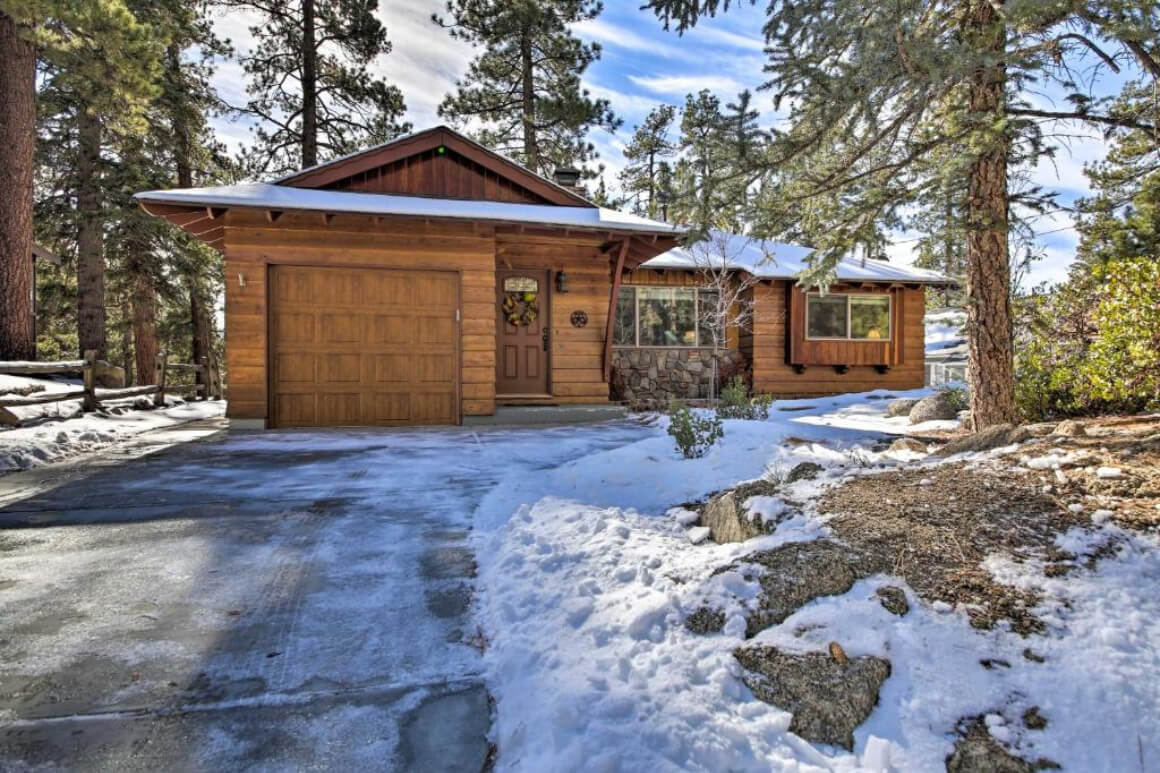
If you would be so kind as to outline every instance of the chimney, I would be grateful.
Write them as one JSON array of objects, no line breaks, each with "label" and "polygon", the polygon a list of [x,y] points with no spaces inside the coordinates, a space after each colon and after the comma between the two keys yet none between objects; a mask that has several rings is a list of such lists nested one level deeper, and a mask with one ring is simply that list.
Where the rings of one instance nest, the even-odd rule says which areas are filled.
[{"label": "chimney", "polygon": [[553,175],[553,179],[556,184],[580,196],[587,198],[587,191],[580,183],[581,174],[580,170],[570,166],[557,167]]}]

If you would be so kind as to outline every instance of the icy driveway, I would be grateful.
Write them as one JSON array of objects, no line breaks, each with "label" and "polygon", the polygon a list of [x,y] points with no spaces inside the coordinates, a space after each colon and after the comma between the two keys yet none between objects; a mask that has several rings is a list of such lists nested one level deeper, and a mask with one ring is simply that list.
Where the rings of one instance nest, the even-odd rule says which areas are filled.
[{"label": "icy driveway", "polygon": [[73,769],[365,769],[478,770],[486,753],[488,706],[468,608],[475,566],[466,538],[473,510],[486,492],[508,473],[537,470],[638,439],[650,432],[630,423],[554,429],[294,432],[222,435],[112,468],[0,510],[0,767],[46,766]]}]

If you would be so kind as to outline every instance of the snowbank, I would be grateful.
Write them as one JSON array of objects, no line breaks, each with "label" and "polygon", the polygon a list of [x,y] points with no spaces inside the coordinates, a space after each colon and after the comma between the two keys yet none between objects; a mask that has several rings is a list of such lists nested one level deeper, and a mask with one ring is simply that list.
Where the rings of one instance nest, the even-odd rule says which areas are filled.
[{"label": "snowbank", "polygon": [[[20,407],[10,409],[26,421],[40,421],[34,425],[0,430],[0,472],[26,469],[98,450],[143,432],[223,415],[225,403],[221,401],[182,402],[172,399],[165,408],[153,410],[132,410],[133,399],[104,402],[103,407],[117,411],[81,414],[79,401],[66,401],[38,406]],[[0,375],[0,392],[33,385],[45,387],[38,394],[75,390],[78,384],[64,381]]]},{"label": "snowbank", "polygon": [[[902,430],[884,415],[887,400],[858,395],[775,404],[804,410],[777,411],[765,422],[726,422],[725,440],[702,460],[680,460],[661,426],[654,437],[578,459],[536,476],[516,475],[490,492],[475,514],[480,593],[477,604],[489,646],[483,657],[489,686],[498,703],[495,733],[501,770],[942,770],[959,718],[987,714],[990,733],[1026,758],[1048,757],[1071,769],[1132,770],[1160,754],[1156,728],[1160,726],[1160,547],[1154,537],[1127,536],[1117,555],[1101,559],[1098,570],[1050,580],[1034,562],[994,561],[990,567],[1002,581],[1042,589],[1048,633],[1024,638],[1005,629],[973,630],[964,611],[911,601],[911,612],[900,619],[883,609],[875,589],[905,582],[885,574],[864,579],[842,596],[821,598],[751,640],[745,640],[744,612],[759,588],[735,571],[713,573],[748,552],[825,535],[827,527],[809,512],[808,501],[834,480],[902,457],[874,450],[883,434]],[[756,700],[741,682],[732,650],[744,644],[770,644],[796,652],[824,650],[829,641],[839,641],[851,657],[868,654],[887,657],[894,669],[870,718],[856,731],[854,752],[812,745],[788,732],[791,714]],[[771,535],[737,545],[691,544],[682,503],[771,470],[787,470],[800,461],[815,461],[826,468],[819,480],[796,483],[786,496],[808,505]],[[686,616],[703,605],[726,612],[722,632],[699,636],[683,626]],[[1084,555],[1106,533],[1064,535],[1061,547]],[[1020,716],[1034,705],[1049,722],[1044,730],[1026,730]],[[1043,656],[1045,663],[1027,658],[1025,649]]]}]

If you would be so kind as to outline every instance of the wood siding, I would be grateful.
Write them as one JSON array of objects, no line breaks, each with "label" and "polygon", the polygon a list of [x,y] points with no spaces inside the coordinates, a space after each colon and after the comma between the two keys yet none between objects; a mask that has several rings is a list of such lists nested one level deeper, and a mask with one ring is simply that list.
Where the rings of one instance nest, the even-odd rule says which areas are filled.
[{"label": "wood siding", "polygon": [[[574,235],[554,238],[513,233],[496,235],[496,268],[549,269],[551,291],[550,364],[550,389],[552,403],[603,403],[609,400],[609,389],[602,372],[603,337],[607,318],[612,269],[609,256],[600,253],[601,237]],[[567,274],[568,293],[556,292],[556,276],[561,270]],[[587,314],[587,323],[582,327],[573,326],[571,316],[577,310]]]},{"label": "wood siding", "polygon": [[326,189],[365,193],[394,194],[541,204],[549,203],[546,199],[472,160],[447,149],[441,154],[433,149],[383,165],[366,170],[325,185]]},{"label": "wood siding", "polygon": [[271,224],[261,212],[235,210],[225,215],[226,355],[229,381],[228,414],[232,418],[267,419],[268,406],[268,266],[275,264],[442,270],[459,271],[461,308],[460,337],[461,414],[485,416],[494,412],[495,315],[494,311],[495,237],[490,229],[468,225],[391,220],[378,223],[368,216],[287,213]]},{"label": "wood siding", "polygon": [[[879,342],[823,342],[830,345],[823,349],[804,347],[805,342],[804,316],[799,315],[792,325],[791,310],[797,312],[797,305],[791,302],[791,293],[798,293],[789,281],[760,282],[753,290],[754,310],[753,335],[749,347],[755,391],[780,396],[810,396],[883,389],[909,389],[922,387],[924,380],[924,289],[896,289],[894,340],[889,345]],[[826,364],[807,364],[799,374],[792,363],[791,350],[799,346],[798,359],[823,360]],[[879,373],[872,364],[858,364],[865,361],[878,362],[884,356],[893,361],[886,373]],[[865,291],[869,288],[854,289],[835,286],[831,292]],[[838,373],[833,365],[848,365],[847,373]],[[884,345],[890,350],[883,354]]]}]

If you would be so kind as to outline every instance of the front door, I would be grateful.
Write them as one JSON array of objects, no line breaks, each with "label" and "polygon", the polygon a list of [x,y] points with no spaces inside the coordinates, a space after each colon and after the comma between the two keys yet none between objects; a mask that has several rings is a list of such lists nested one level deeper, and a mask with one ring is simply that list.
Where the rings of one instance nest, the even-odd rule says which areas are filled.
[{"label": "front door", "polygon": [[533,270],[508,269],[497,271],[497,376],[496,391],[498,396],[537,396],[549,394],[548,366],[549,336],[549,289],[550,271],[537,269]]}]

